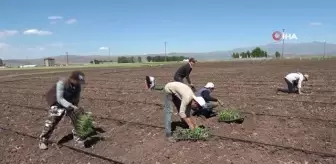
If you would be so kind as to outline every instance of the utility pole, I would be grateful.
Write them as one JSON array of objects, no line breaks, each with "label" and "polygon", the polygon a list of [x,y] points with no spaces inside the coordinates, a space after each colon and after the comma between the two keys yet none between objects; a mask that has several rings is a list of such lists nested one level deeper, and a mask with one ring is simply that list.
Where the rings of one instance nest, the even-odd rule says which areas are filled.
[{"label": "utility pole", "polygon": [[110,56],[110,48],[108,46],[109,56],[109,61],[111,61]]},{"label": "utility pole", "polygon": [[282,34],[282,58],[284,58],[284,37],[285,39],[284,35],[285,29],[282,29],[283,33]]},{"label": "utility pole", "polygon": [[324,42],[324,57],[323,55],[324,59],[326,55],[326,39]]},{"label": "utility pole", "polygon": [[166,46],[167,42],[165,40],[164,44],[165,48],[165,60],[167,63],[167,57]]},{"label": "utility pole", "polygon": [[69,63],[68,55],[68,52],[66,52],[66,61],[67,65],[66,63],[67,67]]}]

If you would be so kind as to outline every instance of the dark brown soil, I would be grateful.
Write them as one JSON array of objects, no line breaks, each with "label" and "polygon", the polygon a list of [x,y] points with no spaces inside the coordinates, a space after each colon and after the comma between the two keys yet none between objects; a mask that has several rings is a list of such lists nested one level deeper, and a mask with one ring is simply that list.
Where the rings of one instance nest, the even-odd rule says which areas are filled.
[{"label": "dark brown soil", "polygon": [[[146,164],[153,163],[157,164],[204,163],[271,164],[275,163],[284,164],[336,164],[336,113],[335,108],[336,88],[336,61],[332,60],[324,61],[293,61],[271,61],[204,63],[197,63],[190,78],[199,89],[209,81],[214,82],[216,89],[213,94],[221,99],[227,107],[237,108],[243,112],[246,117],[242,124],[234,124],[218,123],[216,117],[206,119],[199,117],[196,122],[210,128],[213,136],[209,141],[195,142],[186,141],[174,143],[170,143],[165,140],[163,122],[163,92],[145,91],[144,78],[145,74],[157,77],[157,83],[163,85],[171,80],[177,66],[169,66],[131,69],[117,68],[83,69],[87,75],[87,84],[84,89],[81,104],[85,109],[93,112],[95,124],[106,132],[99,134],[105,139],[89,142],[88,148],[78,148],[71,139],[64,140],[70,133],[72,128],[68,118],[63,119],[57,127],[52,136],[52,141],[62,143],[52,145],[47,151],[38,150],[38,138],[47,115],[47,106],[43,96],[49,87],[61,76],[68,76],[69,71],[56,73],[52,71],[39,74],[40,70],[26,71],[0,72],[0,110],[0,152],[0,163],[141,163]],[[305,95],[276,94],[276,88],[285,86],[283,78],[286,74],[295,71],[301,71],[310,74],[309,82],[304,85]],[[179,120],[175,109],[174,120]]]}]

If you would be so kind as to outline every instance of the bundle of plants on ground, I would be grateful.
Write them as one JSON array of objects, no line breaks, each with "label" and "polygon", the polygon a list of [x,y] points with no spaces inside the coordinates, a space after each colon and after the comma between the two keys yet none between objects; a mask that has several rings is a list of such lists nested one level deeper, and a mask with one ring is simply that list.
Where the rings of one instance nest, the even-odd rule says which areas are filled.
[{"label": "bundle of plants on ground", "polygon": [[194,129],[193,130],[189,129],[178,128],[173,134],[175,139],[178,140],[189,140],[193,141],[202,140],[204,141],[209,139],[210,135],[209,129],[208,128],[204,128],[198,127]]},{"label": "bundle of plants on ground", "polygon": [[234,122],[241,122],[245,119],[244,118],[238,110],[234,109],[226,109],[219,112],[219,117],[218,121],[221,122],[229,122],[227,123]]},{"label": "bundle of plants on ground", "polygon": [[82,138],[86,138],[87,137],[95,132],[94,128],[93,123],[92,117],[90,113],[86,113],[82,112],[78,115],[76,122],[75,128],[78,136]]}]

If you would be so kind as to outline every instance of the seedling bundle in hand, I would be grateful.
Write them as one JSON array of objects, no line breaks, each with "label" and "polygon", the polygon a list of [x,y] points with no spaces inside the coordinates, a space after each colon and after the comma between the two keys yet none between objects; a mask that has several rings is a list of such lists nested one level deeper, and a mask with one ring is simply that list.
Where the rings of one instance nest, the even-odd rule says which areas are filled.
[{"label": "seedling bundle in hand", "polygon": [[82,113],[77,117],[76,124],[75,128],[78,136],[82,138],[86,138],[87,137],[94,132],[94,129],[93,122],[91,114],[87,113]]},{"label": "seedling bundle in hand", "polygon": [[201,140],[207,140],[210,136],[209,130],[206,128],[201,128],[199,127],[192,130],[190,129],[183,129],[181,128],[176,130],[173,134],[175,139],[178,140],[194,140],[192,141]]},{"label": "seedling bundle in hand", "polygon": [[244,120],[244,119],[239,111],[234,109],[225,109],[227,110],[222,110],[219,114],[219,122],[234,122],[238,121],[239,122]]}]

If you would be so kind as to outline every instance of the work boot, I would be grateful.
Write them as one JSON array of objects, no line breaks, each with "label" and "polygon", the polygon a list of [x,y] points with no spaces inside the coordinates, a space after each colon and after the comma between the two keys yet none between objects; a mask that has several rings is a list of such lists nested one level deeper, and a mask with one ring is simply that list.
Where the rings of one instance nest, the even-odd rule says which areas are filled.
[{"label": "work boot", "polygon": [[177,141],[175,139],[172,135],[172,133],[166,133],[166,137],[169,142],[174,143]]},{"label": "work boot", "polygon": [[172,143],[175,143],[176,141],[177,140],[173,137],[171,137],[173,136],[167,137],[167,140]]},{"label": "work boot", "polygon": [[45,138],[41,138],[39,142],[39,149],[44,150],[46,150],[48,148],[47,144],[47,140]]},{"label": "work boot", "polygon": [[76,134],[74,130],[72,130],[73,136],[73,138],[75,142],[75,144],[82,148],[86,147],[85,146],[85,140],[84,140],[78,136]]}]

